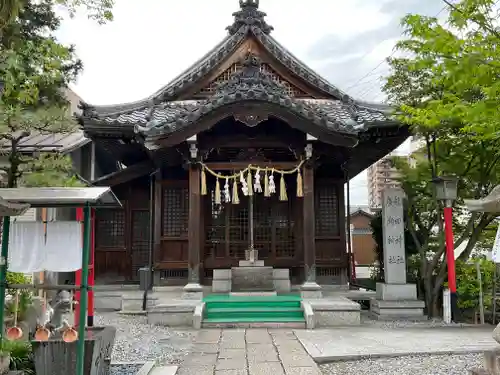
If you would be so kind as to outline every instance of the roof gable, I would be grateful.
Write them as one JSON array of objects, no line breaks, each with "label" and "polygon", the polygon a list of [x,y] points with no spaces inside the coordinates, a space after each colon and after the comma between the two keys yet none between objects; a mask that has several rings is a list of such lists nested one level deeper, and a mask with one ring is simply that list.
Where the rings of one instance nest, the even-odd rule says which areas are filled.
[{"label": "roof gable", "polygon": [[[263,61],[263,68],[270,72],[281,82],[289,86],[302,97],[341,100],[346,103],[355,102],[351,97],[330,83],[310,68],[274,39],[270,34],[273,28],[265,22],[266,14],[258,9],[259,0],[240,0],[240,10],[234,13],[234,23],[227,27],[228,34],[222,41],[184,72],[147,98],[135,102],[105,106],[90,106],[98,115],[109,115],[125,111],[130,111],[144,107],[145,105],[190,98],[190,94],[195,96],[201,92],[211,90],[215,84],[230,72],[238,68],[237,63],[244,53],[250,52],[244,42],[257,41],[260,51],[251,50],[252,54],[257,54]],[[309,85],[309,90],[297,87],[300,81]],[[211,81],[206,81],[207,76],[218,71],[218,76],[213,77]],[[197,91],[193,91],[201,82],[205,82],[204,87],[199,87]],[[228,65],[223,64],[227,61],[233,61]],[[307,92],[312,88],[316,93]],[[277,69],[277,63],[283,68]],[[222,66],[226,69],[219,71]],[[89,105],[84,103],[84,107]]]}]

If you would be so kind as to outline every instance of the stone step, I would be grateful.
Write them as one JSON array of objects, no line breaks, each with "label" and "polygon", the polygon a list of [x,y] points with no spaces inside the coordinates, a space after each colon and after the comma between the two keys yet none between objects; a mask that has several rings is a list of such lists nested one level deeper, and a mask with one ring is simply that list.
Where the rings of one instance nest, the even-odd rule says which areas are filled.
[{"label": "stone step", "polygon": [[256,328],[279,329],[306,329],[306,322],[229,322],[225,323],[209,322],[202,322],[202,328]]},{"label": "stone step", "polygon": [[178,366],[156,366],[147,374],[143,374],[146,375],[173,375],[177,374]]},{"label": "stone step", "polygon": [[277,292],[275,291],[251,291],[249,292],[231,292],[230,295],[236,297],[240,297],[244,296],[248,297],[261,296],[277,296]]},{"label": "stone step", "polygon": [[295,321],[295,319],[304,319],[302,308],[280,307],[256,307],[252,308],[246,307],[240,308],[217,308],[207,309],[205,313],[205,319],[210,320],[211,318],[218,319],[223,319],[226,321],[246,321],[250,322],[263,320],[272,322],[277,320],[280,321],[286,321],[290,320]]}]

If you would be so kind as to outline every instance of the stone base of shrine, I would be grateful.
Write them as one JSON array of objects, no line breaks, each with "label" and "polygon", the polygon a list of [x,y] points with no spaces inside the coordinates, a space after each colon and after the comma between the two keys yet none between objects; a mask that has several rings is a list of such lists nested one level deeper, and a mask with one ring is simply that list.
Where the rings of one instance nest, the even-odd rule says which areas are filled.
[{"label": "stone base of shrine", "polygon": [[416,321],[428,319],[424,314],[425,302],[417,299],[417,294],[416,285],[412,284],[393,284],[377,283],[376,290],[376,297],[370,300],[370,311],[373,318],[379,320],[414,320]]},{"label": "stone base of shrine", "polygon": [[213,293],[248,292],[266,292],[289,293],[291,290],[290,276],[289,269],[274,269],[271,267],[253,266],[235,267],[231,269],[221,269],[213,271],[212,290]]}]

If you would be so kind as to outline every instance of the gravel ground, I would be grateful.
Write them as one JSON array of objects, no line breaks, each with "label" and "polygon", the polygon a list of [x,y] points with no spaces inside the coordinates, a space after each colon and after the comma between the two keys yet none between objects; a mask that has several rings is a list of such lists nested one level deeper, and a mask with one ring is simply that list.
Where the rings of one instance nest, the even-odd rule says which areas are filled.
[{"label": "gravel ground", "polygon": [[195,331],[171,329],[167,327],[153,326],[148,324],[146,316],[130,316],[120,315],[116,313],[100,313],[96,318],[96,325],[111,325],[117,328],[117,335],[112,355],[112,362],[140,362],[153,361],[157,360],[161,364],[178,364],[189,351]]},{"label": "gravel ground", "polygon": [[412,356],[392,358],[367,359],[356,361],[352,361],[338,362],[320,366],[321,370],[324,375],[391,375],[466,375],[470,369],[475,368],[482,367],[482,354],[469,354],[467,355],[451,355],[429,356]]},{"label": "gravel ground", "polygon": [[126,364],[122,364],[120,365],[111,365],[109,375],[136,375],[142,366],[143,365]]}]

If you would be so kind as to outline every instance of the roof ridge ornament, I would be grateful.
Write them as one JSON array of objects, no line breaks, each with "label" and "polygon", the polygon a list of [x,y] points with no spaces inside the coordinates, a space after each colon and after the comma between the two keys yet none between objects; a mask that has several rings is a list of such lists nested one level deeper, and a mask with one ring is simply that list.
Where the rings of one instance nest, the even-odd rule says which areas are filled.
[{"label": "roof ridge ornament", "polygon": [[240,10],[233,13],[234,21],[232,25],[226,28],[229,32],[230,36],[236,34],[240,28],[244,27],[251,28],[257,27],[265,34],[269,34],[273,30],[272,26],[268,25],[264,19],[267,15],[266,13],[259,10],[259,0],[239,0],[240,6]]},{"label": "roof ridge ornament", "polygon": [[[277,96],[286,99],[290,99],[286,87],[278,82],[274,81],[270,74],[261,70],[261,62],[258,56],[249,51],[240,61],[241,69],[231,75],[229,79],[217,86],[214,97],[231,98],[230,100],[239,99],[266,99],[270,96]],[[209,102],[215,98],[208,98]]]}]

